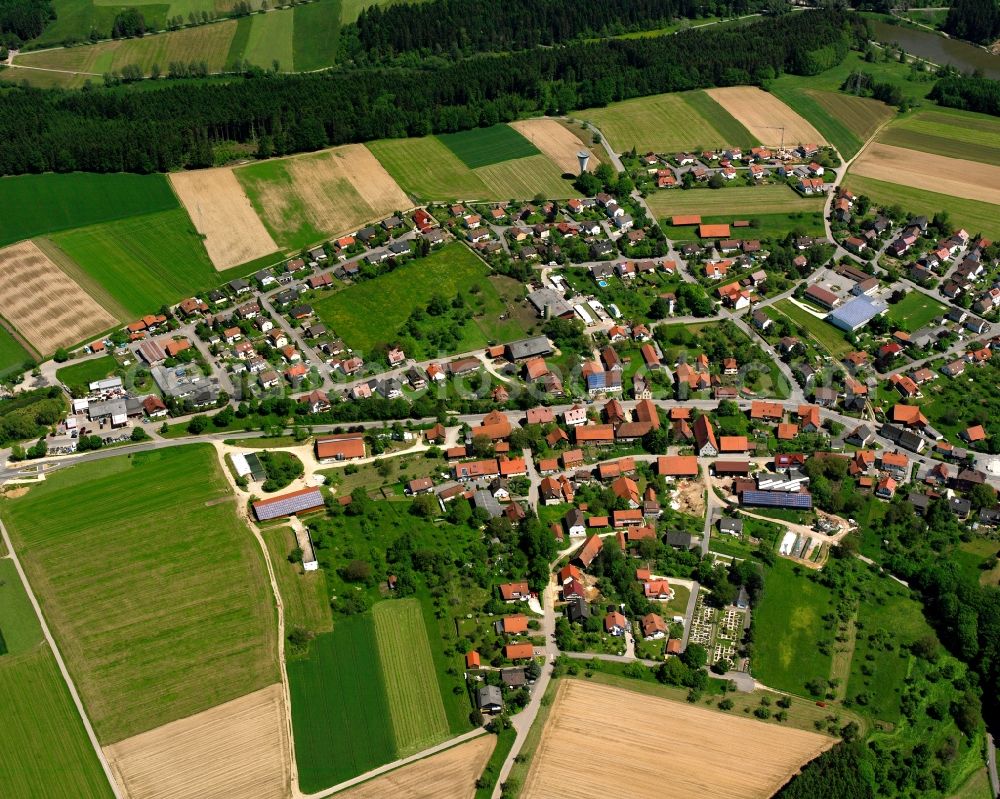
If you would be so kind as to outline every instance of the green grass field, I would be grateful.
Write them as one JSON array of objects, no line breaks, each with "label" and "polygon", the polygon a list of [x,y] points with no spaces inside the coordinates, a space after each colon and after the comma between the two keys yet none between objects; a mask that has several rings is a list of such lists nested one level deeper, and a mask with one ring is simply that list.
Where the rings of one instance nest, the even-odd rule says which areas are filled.
[{"label": "green grass field", "polygon": [[879,101],[826,90],[805,89],[799,86],[783,87],[779,85],[772,90],[775,95],[815,126],[829,142],[833,144],[845,159],[853,157],[858,151],[864,141],[868,139],[883,122],[891,118],[894,112],[892,108]]},{"label": "green grass field", "polygon": [[753,666],[754,676],[767,686],[803,695],[807,694],[804,684],[815,678],[828,679],[832,657],[818,652],[816,642],[823,634],[824,623],[821,618],[835,606],[832,591],[803,576],[796,576],[793,563],[780,557],[766,574],[764,595],[754,613],[755,633],[755,656]]},{"label": "green grass field", "polygon": [[342,6],[341,0],[320,0],[322,1],[294,7],[293,64],[296,71],[308,71],[325,68],[333,64],[337,51],[341,24]]},{"label": "green grass field", "polygon": [[319,635],[311,643],[308,657],[288,661],[287,668],[291,697],[292,720],[300,788],[305,793],[318,791],[395,759],[396,751],[388,698],[379,663],[374,624],[370,613],[337,620],[333,632]]},{"label": "green grass field", "polygon": [[7,177],[0,179],[0,246],[44,234],[153,212],[179,208],[179,204],[164,175],[71,173],[66,174],[47,174]]},{"label": "green grass field", "polygon": [[332,631],[332,617],[329,605],[325,572],[321,570],[305,573],[300,565],[289,562],[288,556],[296,546],[294,534],[289,527],[266,528],[262,531],[274,569],[284,608],[286,630],[301,627],[316,633]]},{"label": "green grass field", "polygon": [[59,381],[68,386],[80,385],[85,387],[91,382],[105,378],[112,374],[118,366],[113,356],[107,355],[102,357],[89,360],[79,363],[72,363],[57,369],[56,376]]},{"label": "green grass field", "polygon": [[225,278],[212,265],[199,235],[183,209],[176,210],[113,222],[54,235],[50,240],[110,295],[126,313],[125,318],[145,314],[220,283]]},{"label": "green grass field", "polygon": [[650,151],[671,153],[680,150],[729,145],[745,147],[758,144],[746,128],[703,91],[684,93],[664,94],[612,103],[604,108],[595,108],[575,112],[574,116],[591,122],[598,127],[616,152],[624,152],[634,147],[640,152]]},{"label": "green grass field", "polygon": [[231,492],[211,446],[189,446],[106,459],[60,471],[21,498],[3,500],[0,509],[101,741],[108,744],[206,709],[274,683],[278,679],[275,611],[261,552],[236,514]]},{"label": "green grass field", "polygon": [[0,726],[0,748],[5,754],[0,760],[0,793],[7,799],[38,799],[42,797],[72,797],[76,799],[110,799],[113,794],[50,650],[44,645],[21,655],[0,656],[0,705],[3,709],[3,722]]},{"label": "green grass field", "polygon": [[244,56],[245,60],[258,66],[270,68],[276,60],[281,70],[290,71],[294,69],[293,45],[294,15],[292,11],[281,11],[254,16]]},{"label": "green grass field", "polygon": [[930,216],[942,210],[947,210],[953,225],[963,227],[971,234],[979,233],[994,240],[1000,237],[1000,205],[959,198],[864,177],[849,173],[844,182],[844,186],[857,194],[865,194],[877,204],[889,206],[897,204],[910,213]]},{"label": "green grass field", "polygon": [[822,197],[804,197],[787,185],[771,184],[772,185],[726,187],[716,190],[707,188],[662,190],[651,194],[647,199],[647,204],[659,220],[678,214],[699,214],[703,216],[725,216],[727,220],[748,219],[755,215],[784,214],[795,212],[822,212],[824,201]]},{"label": "green grass field", "polygon": [[852,350],[851,346],[846,340],[840,330],[824,320],[817,318],[785,298],[777,302],[772,307],[786,316],[795,324],[805,328],[811,338],[838,360]]},{"label": "green grass field", "polygon": [[549,158],[540,154],[471,169],[436,137],[373,141],[367,145],[386,170],[408,194],[423,200],[489,200],[530,199],[539,194],[549,198],[557,199],[575,196],[574,189],[568,181],[562,179],[560,169]]},{"label": "green grass field", "polygon": [[[450,299],[458,292],[467,292],[474,284],[481,289],[475,298],[483,303],[484,313],[465,325],[452,351],[463,352],[482,347],[490,340],[510,340],[524,334],[523,324],[514,318],[499,322],[499,317],[506,309],[493,281],[487,280],[487,269],[474,254],[462,245],[456,243],[444,247],[425,258],[410,262],[385,275],[362,282],[322,298],[312,303],[317,315],[352,347],[366,354],[378,343],[392,343],[400,337],[400,330],[414,308],[425,308],[435,294]],[[410,357],[436,357],[439,353],[430,350],[430,342],[413,341],[414,351],[406,350]]]},{"label": "green grass field", "polygon": [[946,109],[936,109],[918,112],[895,122],[881,132],[879,142],[949,157],[1000,165],[1000,120],[984,115]]},{"label": "green grass field", "polygon": [[110,797],[111,792],[52,654],[44,640],[40,624],[11,559],[0,559],[0,705],[4,710],[4,722],[0,726],[0,746],[5,755],[0,759],[0,794],[7,799],[32,799],[43,796]]},{"label": "green grass field", "polygon": [[448,134],[439,134],[438,139],[462,161],[470,170],[514,159],[536,155],[541,152],[522,134],[505,124],[498,124],[488,128],[479,128]]},{"label": "green grass field", "polygon": [[[811,212],[799,211],[790,213],[744,214],[741,218],[751,222],[753,227],[741,229],[733,229],[733,234],[744,238],[763,239],[783,239],[788,233],[798,231],[807,236],[822,236],[825,230],[821,210]],[[661,228],[667,237],[673,241],[693,240],[697,239],[695,226],[679,227],[661,223]],[[716,215],[701,216],[704,224],[731,223],[736,217],[731,214],[726,216]]]},{"label": "green grass field", "polygon": [[887,316],[891,323],[909,332],[914,332],[939,317],[946,312],[945,306],[919,291],[911,290],[902,300],[894,305],[890,305]]},{"label": "green grass field", "polygon": [[397,750],[401,757],[415,753],[446,739],[450,731],[430,651],[427,631],[418,599],[409,599],[377,603],[372,610],[381,666],[389,703]]},{"label": "green grass field", "polygon": [[13,336],[4,326],[0,324],[0,380],[19,371],[25,362],[32,360],[32,356]]}]

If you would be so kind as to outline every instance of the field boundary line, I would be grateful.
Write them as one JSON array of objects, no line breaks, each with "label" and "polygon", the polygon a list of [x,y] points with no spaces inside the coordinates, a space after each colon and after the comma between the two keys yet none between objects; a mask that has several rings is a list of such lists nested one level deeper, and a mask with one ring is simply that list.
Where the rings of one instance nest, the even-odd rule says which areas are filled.
[{"label": "field boundary line", "polygon": [[275,604],[278,626],[277,654],[281,679],[284,708],[284,720],[286,727],[288,742],[287,756],[289,757],[289,794],[295,798],[304,796],[299,789],[291,711],[291,698],[285,658],[285,623],[283,602],[268,548],[259,527],[249,518],[245,500],[241,502],[241,498],[225,460],[225,449],[221,442],[213,441],[212,444],[222,472],[237,503],[236,516],[243,520],[249,528],[262,552]]},{"label": "field boundary line", "polygon": [[48,626],[39,604],[21,564],[5,526],[0,519],[0,533],[7,548],[9,557],[13,563],[40,624],[44,636],[53,654],[68,690],[80,716],[88,737],[107,778],[112,792],[116,799],[125,799],[114,776],[109,763],[97,738],[74,683]]}]

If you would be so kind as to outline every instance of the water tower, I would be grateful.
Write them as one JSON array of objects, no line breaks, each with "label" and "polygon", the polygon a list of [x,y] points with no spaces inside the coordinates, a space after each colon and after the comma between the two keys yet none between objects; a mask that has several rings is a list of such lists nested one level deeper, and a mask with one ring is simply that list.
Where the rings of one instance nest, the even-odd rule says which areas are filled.
[{"label": "water tower", "polygon": [[579,151],[577,155],[581,174],[586,172],[590,156],[589,152],[585,151]]}]

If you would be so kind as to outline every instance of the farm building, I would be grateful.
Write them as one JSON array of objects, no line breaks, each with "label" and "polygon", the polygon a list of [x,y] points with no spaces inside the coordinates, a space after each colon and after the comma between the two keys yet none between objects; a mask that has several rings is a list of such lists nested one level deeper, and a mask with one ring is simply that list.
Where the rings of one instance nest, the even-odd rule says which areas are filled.
[{"label": "farm building", "polygon": [[320,509],[324,507],[324,498],[318,488],[307,488],[283,495],[253,503],[253,509],[258,521],[266,521]]},{"label": "farm building", "polygon": [[316,437],[315,450],[317,460],[321,463],[328,463],[365,458],[365,444],[362,434],[342,434],[338,435]]}]

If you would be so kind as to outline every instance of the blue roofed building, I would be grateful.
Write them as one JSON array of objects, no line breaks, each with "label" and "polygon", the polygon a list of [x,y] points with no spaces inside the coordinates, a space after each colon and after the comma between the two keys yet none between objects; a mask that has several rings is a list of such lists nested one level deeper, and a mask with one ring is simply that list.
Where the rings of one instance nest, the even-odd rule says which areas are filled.
[{"label": "blue roofed building", "polygon": [[810,510],[812,506],[812,498],[810,493],[806,492],[795,493],[783,491],[761,490],[745,490],[740,493],[741,504],[754,506]]},{"label": "blue roofed building", "polygon": [[875,317],[884,313],[889,309],[885,302],[862,295],[848,302],[832,311],[827,315],[826,320],[838,328],[852,333],[863,327]]}]

